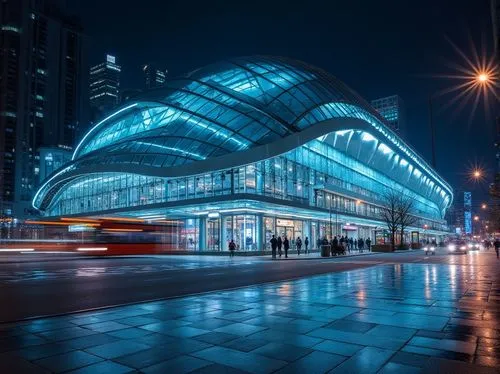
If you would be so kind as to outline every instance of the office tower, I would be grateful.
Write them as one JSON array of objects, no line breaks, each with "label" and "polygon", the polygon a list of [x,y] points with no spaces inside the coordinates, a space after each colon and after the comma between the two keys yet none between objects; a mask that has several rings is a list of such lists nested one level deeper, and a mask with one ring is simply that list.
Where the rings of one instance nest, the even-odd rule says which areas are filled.
[{"label": "office tower", "polygon": [[392,130],[396,131],[400,135],[404,136],[406,124],[406,116],[404,103],[401,98],[397,95],[390,96],[372,100],[371,105],[377,110],[390,126]]},{"label": "office tower", "polygon": [[0,134],[0,209],[2,216],[21,218],[32,215],[31,200],[40,180],[39,149],[43,146],[58,146],[70,149],[75,141],[75,130],[85,120],[86,84],[87,69],[82,28],[77,19],[66,16],[62,10],[49,1],[11,0],[3,0],[0,5]]},{"label": "office tower", "polygon": [[104,62],[95,65],[90,68],[90,103],[91,107],[94,111],[94,119],[98,118],[103,115],[112,110],[119,102],[120,82],[121,66],[118,64],[115,56],[107,54]]},{"label": "office tower", "polygon": [[153,64],[147,64],[143,66],[144,80],[144,88],[149,89],[162,86],[165,84],[167,73],[168,73],[166,69],[164,70],[159,69]]}]

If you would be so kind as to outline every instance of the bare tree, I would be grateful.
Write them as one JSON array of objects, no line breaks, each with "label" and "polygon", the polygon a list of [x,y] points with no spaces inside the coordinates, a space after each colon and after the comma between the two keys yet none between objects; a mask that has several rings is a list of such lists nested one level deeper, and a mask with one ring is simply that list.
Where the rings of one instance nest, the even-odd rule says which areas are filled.
[{"label": "bare tree", "polygon": [[387,228],[390,233],[391,239],[391,245],[393,252],[395,249],[395,237],[399,227],[399,217],[400,195],[396,191],[392,190],[387,190],[383,195],[383,205],[380,210],[380,216],[382,220],[386,223]]},{"label": "bare tree", "polygon": [[399,196],[397,209],[398,221],[401,238],[401,247],[404,243],[404,231],[410,226],[417,222],[417,217],[413,215],[415,209],[414,200],[407,196],[400,194]]}]

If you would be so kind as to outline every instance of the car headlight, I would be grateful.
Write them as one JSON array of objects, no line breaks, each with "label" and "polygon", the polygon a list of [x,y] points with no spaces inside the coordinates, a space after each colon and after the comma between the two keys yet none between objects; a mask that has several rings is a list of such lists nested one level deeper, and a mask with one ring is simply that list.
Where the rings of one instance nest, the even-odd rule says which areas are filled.
[{"label": "car headlight", "polygon": [[455,245],[449,245],[448,248],[448,250],[452,251],[455,250],[456,246],[455,248]]},{"label": "car headlight", "polygon": [[468,244],[468,248],[472,248],[474,246],[472,244]]},{"label": "car headlight", "polygon": [[479,244],[475,244],[475,247],[478,248],[481,246]]},{"label": "car headlight", "polygon": [[423,247],[423,250],[427,251],[428,249],[428,247]]},{"label": "car headlight", "polygon": [[433,251],[435,250],[435,247],[430,247],[430,250]]},{"label": "car headlight", "polygon": [[460,249],[463,250],[467,249],[467,247],[465,246],[461,246]]}]

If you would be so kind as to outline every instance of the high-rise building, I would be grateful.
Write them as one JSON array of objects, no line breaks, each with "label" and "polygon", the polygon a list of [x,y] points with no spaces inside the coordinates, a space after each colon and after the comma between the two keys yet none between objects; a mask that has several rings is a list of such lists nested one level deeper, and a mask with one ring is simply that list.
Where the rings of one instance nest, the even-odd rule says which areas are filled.
[{"label": "high-rise building", "polygon": [[71,161],[73,151],[63,147],[44,147],[40,148],[39,157],[40,155],[40,179],[43,180],[47,179],[50,175],[67,163]]},{"label": "high-rise building", "polygon": [[115,56],[108,54],[107,53],[105,61],[98,64],[90,68],[90,104],[93,110],[97,111],[96,117],[99,117],[113,109],[119,103],[120,83],[121,66],[118,64]]},{"label": "high-rise building", "polygon": [[168,71],[159,69],[153,64],[147,64],[143,66],[144,80],[144,88],[149,89],[162,86],[165,84],[166,78]]},{"label": "high-rise building", "polygon": [[85,56],[85,40],[78,20],[64,15],[63,10],[55,6],[52,1],[12,0],[2,0],[0,7],[0,133],[0,207],[2,216],[26,217],[32,213],[31,200],[40,180],[40,158],[39,151],[42,146],[57,146],[69,149],[74,145],[76,128],[85,121],[86,89],[85,80],[88,73]]},{"label": "high-rise building", "polygon": [[372,100],[371,105],[377,110],[390,126],[390,127],[400,135],[404,136],[406,123],[406,115],[405,110],[404,103],[401,98],[397,95],[390,96]]}]

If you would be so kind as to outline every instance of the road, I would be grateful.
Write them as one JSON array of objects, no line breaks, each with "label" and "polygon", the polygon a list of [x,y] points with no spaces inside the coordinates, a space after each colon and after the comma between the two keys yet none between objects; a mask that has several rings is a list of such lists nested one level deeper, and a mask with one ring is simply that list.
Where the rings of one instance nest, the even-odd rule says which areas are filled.
[{"label": "road", "polygon": [[312,275],[371,267],[387,264],[414,263],[433,263],[469,265],[481,262],[481,254],[470,254],[466,256],[449,256],[443,248],[434,256],[426,256],[422,251],[414,251],[407,253],[379,254],[329,259],[317,258],[317,254],[310,254],[316,259],[302,260],[289,259],[274,261],[266,257],[237,257],[233,259],[217,256],[147,256],[92,258],[39,255],[35,254],[18,255],[19,261],[12,257],[0,257],[0,305],[7,306],[0,309],[0,321],[5,322],[137,302],[231,288],[302,277]]}]

